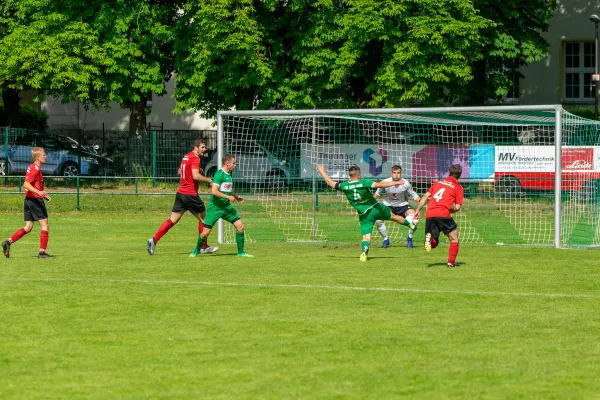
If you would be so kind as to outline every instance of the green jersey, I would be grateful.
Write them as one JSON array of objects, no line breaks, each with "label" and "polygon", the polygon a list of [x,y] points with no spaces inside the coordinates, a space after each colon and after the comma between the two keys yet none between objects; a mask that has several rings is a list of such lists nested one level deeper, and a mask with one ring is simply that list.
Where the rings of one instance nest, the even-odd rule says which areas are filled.
[{"label": "green jersey", "polygon": [[[219,169],[216,173],[213,179],[213,185],[219,186],[219,191],[224,194],[230,196],[233,191],[233,181],[231,175],[223,170],[224,169]],[[211,195],[210,202],[219,207],[224,207],[230,205],[230,200],[222,198]]]},{"label": "green jersey", "polygon": [[349,181],[336,184],[336,188],[345,194],[351,206],[355,208],[359,214],[363,214],[366,212],[378,203],[371,192],[374,182],[366,179],[362,179],[358,181]]}]

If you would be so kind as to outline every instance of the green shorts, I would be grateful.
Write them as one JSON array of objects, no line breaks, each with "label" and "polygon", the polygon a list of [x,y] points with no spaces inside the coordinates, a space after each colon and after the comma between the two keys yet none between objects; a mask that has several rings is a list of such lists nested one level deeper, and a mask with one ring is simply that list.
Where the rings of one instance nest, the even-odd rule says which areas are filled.
[{"label": "green shorts", "polygon": [[359,216],[360,229],[361,235],[371,234],[373,230],[374,225],[377,220],[391,220],[391,211],[389,207],[382,204],[383,203],[378,203],[369,210],[363,214]]},{"label": "green shorts", "polygon": [[216,206],[210,202],[208,208],[204,222],[204,226],[207,228],[212,228],[220,218],[228,222],[234,223],[241,218],[235,209],[231,204],[223,207]]}]

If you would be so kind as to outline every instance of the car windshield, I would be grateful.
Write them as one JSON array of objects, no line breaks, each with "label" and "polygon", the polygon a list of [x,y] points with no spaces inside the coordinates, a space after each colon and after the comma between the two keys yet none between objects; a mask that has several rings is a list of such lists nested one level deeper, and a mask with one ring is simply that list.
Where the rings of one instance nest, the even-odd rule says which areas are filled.
[{"label": "car windshield", "polygon": [[69,148],[78,148],[79,146],[78,142],[69,137],[63,136],[56,136],[57,141],[63,146]]}]

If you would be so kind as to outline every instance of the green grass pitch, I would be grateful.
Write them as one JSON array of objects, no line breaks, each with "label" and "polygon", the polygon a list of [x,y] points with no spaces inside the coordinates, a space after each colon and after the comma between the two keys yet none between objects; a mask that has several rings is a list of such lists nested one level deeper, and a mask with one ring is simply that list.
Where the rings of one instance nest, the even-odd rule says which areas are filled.
[{"label": "green grass pitch", "polygon": [[[172,195],[158,199],[96,196],[78,213],[60,196],[56,196],[50,208],[50,251],[55,259],[37,260],[39,227],[12,246],[11,259],[0,258],[0,399],[156,399],[407,398],[435,399],[596,398],[600,390],[600,252],[594,249],[556,250],[549,247],[461,245],[457,269],[446,268],[447,244],[426,254],[419,242],[412,251],[395,242],[387,250],[372,246],[368,263],[359,262],[360,240],[350,243],[250,243],[246,250],[257,258],[236,258],[234,245],[223,245],[217,253],[189,259],[197,235],[195,219],[188,215],[159,242],[154,256],[147,255],[146,243],[169,213]],[[2,241],[22,225],[20,196],[0,196],[0,237]],[[216,235],[208,241],[216,246]]]}]

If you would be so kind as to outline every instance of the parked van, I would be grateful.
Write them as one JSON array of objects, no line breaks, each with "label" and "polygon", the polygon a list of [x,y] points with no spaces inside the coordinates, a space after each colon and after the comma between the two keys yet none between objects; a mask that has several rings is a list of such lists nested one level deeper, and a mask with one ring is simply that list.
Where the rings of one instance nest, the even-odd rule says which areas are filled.
[{"label": "parked van", "polygon": [[[224,152],[232,154],[236,157],[236,167],[233,173],[234,184],[239,183],[246,184],[252,187],[267,187],[271,189],[285,188],[290,186],[291,175],[286,161],[274,155],[258,143],[250,140],[226,140]],[[204,168],[205,175],[212,178],[218,169],[218,160],[216,151]]]}]

